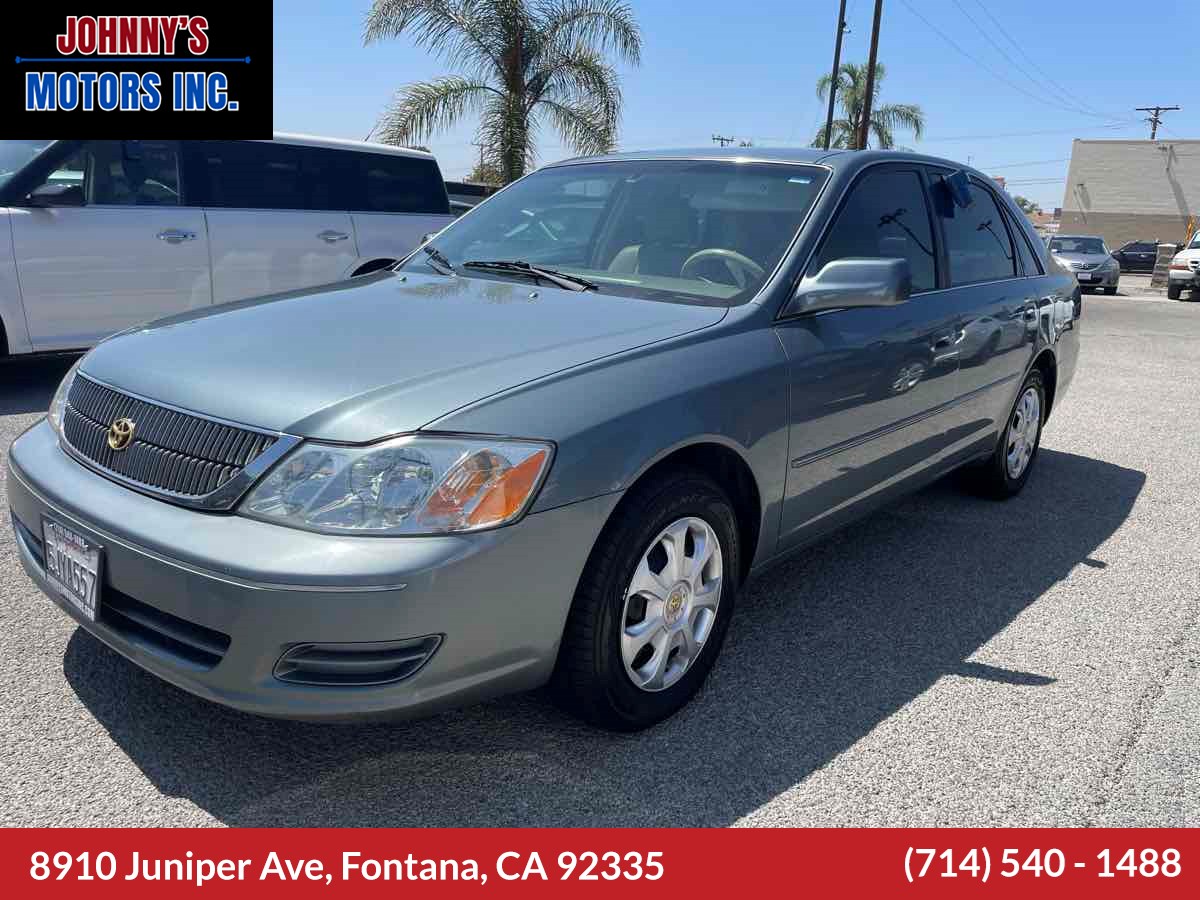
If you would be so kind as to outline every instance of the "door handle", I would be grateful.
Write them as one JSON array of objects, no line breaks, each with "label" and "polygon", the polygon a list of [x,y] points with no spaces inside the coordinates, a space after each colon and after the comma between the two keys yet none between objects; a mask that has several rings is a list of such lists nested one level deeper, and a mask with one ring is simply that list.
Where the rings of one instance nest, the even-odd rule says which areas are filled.
[{"label": "door handle", "polygon": [[195,240],[197,236],[195,232],[176,229],[168,229],[158,233],[156,237],[160,240],[170,244],[178,244],[187,241]]},{"label": "door handle", "polygon": [[328,243],[334,243],[346,240],[350,237],[347,233],[331,230],[326,230],[317,234],[317,237]]}]

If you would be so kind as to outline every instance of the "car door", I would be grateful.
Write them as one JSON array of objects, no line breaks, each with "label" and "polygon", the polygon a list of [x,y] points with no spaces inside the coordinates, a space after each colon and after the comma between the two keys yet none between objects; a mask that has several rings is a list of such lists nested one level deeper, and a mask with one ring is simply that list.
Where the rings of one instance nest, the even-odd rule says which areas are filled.
[{"label": "car door", "polygon": [[212,290],[215,303],[330,283],[348,276],[358,255],[339,159],[343,154],[335,150],[269,142],[207,141],[190,143],[184,150],[189,182],[194,185],[207,219],[212,260]]},{"label": "car door", "polygon": [[949,171],[931,170],[930,179],[936,214],[944,248],[949,286],[948,296],[960,316],[958,393],[950,417],[956,438],[949,451],[967,455],[990,442],[1008,414],[1009,406],[1033,358],[1042,308],[1053,305],[1053,297],[1043,296],[1050,291],[1027,237],[996,192],[974,177],[969,182],[970,203],[965,207],[955,204],[941,180]]},{"label": "car door", "polygon": [[206,226],[202,211],[182,204],[178,143],[166,141],[88,141],[44,178],[25,205],[11,210],[13,248],[31,345],[35,351],[83,348],[137,323],[211,304]]},{"label": "car door", "polygon": [[913,277],[913,295],[899,306],[836,310],[779,321],[775,328],[789,360],[790,400],[790,448],[781,533],[784,546],[833,527],[854,513],[858,501],[877,496],[936,465],[948,440],[944,409],[956,394],[958,311],[939,287],[940,264],[923,171],[915,165],[870,166],[852,185],[805,272],[811,277],[832,260],[858,257],[907,258]]}]

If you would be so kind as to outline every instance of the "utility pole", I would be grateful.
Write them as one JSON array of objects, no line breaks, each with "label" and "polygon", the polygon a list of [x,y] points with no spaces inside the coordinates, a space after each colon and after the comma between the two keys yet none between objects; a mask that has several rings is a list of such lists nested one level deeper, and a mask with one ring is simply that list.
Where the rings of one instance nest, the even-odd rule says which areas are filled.
[{"label": "utility pole", "polygon": [[845,19],[846,0],[840,0],[831,78],[828,107],[824,136],[824,149],[829,151],[835,106],[835,101],[839,79],[840,62],[843,38],[847,30]]},{"label": "utility pole", "polygon": [[1136,108],[1136,111],[1144,111],[1152,114],[1146,119],[1151,125],[1151,132],[1150,139],[1155,141],[1158,127],[1161,123],[1161,113],[1167,111],[1176,111],[1182,109],[1178,106],[1153,106],[1155,107]]},{"label": "utility pole", "polygon": [[723,147],[726,147],[736,142],[736,138],[732,137],[726,137],[714,134],[712,138],[713,142],[718,144]]},{"label": "utility pole", "polygon": [[874,16],[870,46],[865,94],[857,144],[857,149],[865,149],[867,144],[875,83],[879,35],[880,31],[883,0],[875,0]]}]

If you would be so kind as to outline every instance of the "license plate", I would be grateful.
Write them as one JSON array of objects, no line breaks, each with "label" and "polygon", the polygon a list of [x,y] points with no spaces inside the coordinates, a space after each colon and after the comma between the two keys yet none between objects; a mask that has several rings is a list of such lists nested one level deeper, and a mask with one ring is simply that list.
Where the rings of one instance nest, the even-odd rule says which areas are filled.
[{"label": "license plate", "polygon": [[1092,274],[1083,272],[1077,273],[1078,281],[1088,281],[1092,280]]},{"label": "license plate", "polygon": [[49,583],[56,590],[88,621],[95,621],[103,552],[102,548],[75,531],[47,518],[43,518],[42,525],[46,576]]}]

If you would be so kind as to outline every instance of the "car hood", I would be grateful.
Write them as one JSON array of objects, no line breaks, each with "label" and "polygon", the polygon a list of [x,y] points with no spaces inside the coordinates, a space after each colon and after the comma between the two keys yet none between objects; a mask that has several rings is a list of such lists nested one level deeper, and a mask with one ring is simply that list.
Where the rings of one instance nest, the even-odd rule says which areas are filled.
[{"label": "car hood", "polygon": [[511,387],[606,356],[717,324],[727,312],[726,307],[637,299],[481,279],[384,273],[335,285],[236,303],[153,322],[100,343],[84,360],[80,371],[116,388],[188,410],[242,424],[325,440],[362,442],[416,429],[458,408]]},{"label": "car hood", "polygon": [[1053,255],[1066,264],[1074,263],[1101,264],[1112,259],[1111,255],[1100,253],[1064,252],[1057,251],[1053,251]]}]

